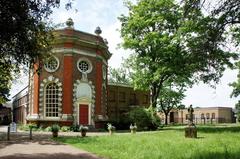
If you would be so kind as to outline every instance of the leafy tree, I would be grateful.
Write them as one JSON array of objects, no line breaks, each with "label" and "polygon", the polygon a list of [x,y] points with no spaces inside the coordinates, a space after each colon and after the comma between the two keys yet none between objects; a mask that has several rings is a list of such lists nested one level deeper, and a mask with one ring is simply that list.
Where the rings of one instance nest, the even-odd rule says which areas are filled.
[{"label": "leafy tree", "polygon": [[[129,14],[127,16],[123,15],[118,18],[122,22],[121,32],[121,36],[123,39],[123,47],[134,51],[134,52],[127,61],[132,70],[132,73],[134,86],[143,89],[150,89],[152,96],[152,107],[156,107],[158,97],[161,96],[161,91],[168,80],[174,80],[181,77],[183,83],[187,83],[201,80],[205,82],[213,81],[218,82],[226,66],[232,66],[230,60],[232,57],[236,57],[236,54],[223,50],[226,37],[215,37],[216,34],[222,30],[214,26],[216,20],[209,16],[204,16],[198,7],[192,9],[187,12],[186,13],[184,5],[177,4],[174,0],[138,0],[136,5],[129,2],[125,3],[129,10]],[[205,31],[209,29],[209,33]]]},{"label": "leafy tree", "polygon": [[175,109],[174,108],[178,109],[183,107],[183,104],[181,104],[182,99],[186,96],[184,94],[185,90],[184,87],[180,86],[176,86],[168,85],[169,86],[164,86],[160,93],[161,95],[159,96],[158,103],[158,110],[165,114],[165,125],[168,125],[168,116],[171,110]]},{"label": "leafy tree", "polygon": [[124,67],[117,68],[113,68],[109,67],[109,76],[108,81],[114,83],[121,83],[128,84],[132,83],[129,81],[131,81],[129,76],[126,70],[127,69],[122,68]]},{"label": "leafy tree", "polygon": [[[59,6],[61,0],[19,0],[15,1],[11,0],[0,0],[0,26],[1,30],[0,35],[0,74],[2,78],[3,82],[0,87],[0,99],[6,99],[8,95],[12,78],[10,71],[19,71],[19,65],[30,66],[34,63],[39,59],[42,58],[43,54],[50,50],[50,43],[52,40],[52,36],[51,32],[52,28],[47,21],[49,16],[52,12],[52,8]],[[66,5],[67,8],[71,7],[71,0],[69,0]]]},{"label": "leafy tree", "polygon": [[[236,65],[239,71],[237,78],[237,81],[234,82],[229,85],[233,87],[233,91],[231,95],[231,97],[240,97],[240,60]],[[236,103],[235,107],[237,111],[238,120],[240,121],[240,101],[239,99],[238,103]]]},{"label": "leafy tree", "polygon": [[0,104],[4,103],[4,102],[8,101],[8,98],[11,85],[10,84],[12,83],[8,82],[12,80],[12,76],[11,74],[12,70],[12,66],[5,62],[0,60]]}]

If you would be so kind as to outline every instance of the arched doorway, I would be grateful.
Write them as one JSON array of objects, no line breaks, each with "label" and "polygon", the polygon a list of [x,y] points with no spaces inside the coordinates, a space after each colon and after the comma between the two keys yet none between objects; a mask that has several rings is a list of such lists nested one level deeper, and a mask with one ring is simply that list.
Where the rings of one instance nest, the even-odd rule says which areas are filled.
[{"label": "arched doorway", "polygon": [[92,108],[92,90],[91,86],[87,83],[79,83],[76,88],[76,96],[77,100],[75,104],[77,107],[77,114],[76,112],[77,118],[75,122],[80,125],[92,125],[92,114],[91,116]]}]

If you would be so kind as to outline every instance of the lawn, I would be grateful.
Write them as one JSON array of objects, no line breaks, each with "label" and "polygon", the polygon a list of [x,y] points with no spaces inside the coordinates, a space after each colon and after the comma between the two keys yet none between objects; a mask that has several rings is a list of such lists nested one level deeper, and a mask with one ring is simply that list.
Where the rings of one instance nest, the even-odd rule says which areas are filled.
[{"label": "lawn", "polygon": [[134,135],[121,133],[110,136],[90,137],[83,138],[79,137],[61,137],[55,140],[59,141],[96,154],[103,157],[107,158],[118,159],[162,159],[200,159],[240,159],[240,126],[226,126],[198,126],[198,138],[194,139],[184,138],[184,132],[183,127],[168,127],[162,130],[153,132],[144,132],[138,133]]}]

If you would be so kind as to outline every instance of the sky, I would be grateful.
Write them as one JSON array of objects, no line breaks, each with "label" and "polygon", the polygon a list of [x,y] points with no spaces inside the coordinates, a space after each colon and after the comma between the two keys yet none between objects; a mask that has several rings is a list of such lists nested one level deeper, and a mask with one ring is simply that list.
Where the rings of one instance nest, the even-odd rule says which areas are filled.
[{"label": "sky", "polygon": [[[119,31],[121,24],[117,18],[122,14],[127,14],[128,10],[123,4],[123,0],[74,0],[73,2],[72,9],[67,11],[64,7],[64,4],[68,1],[64,0],[61,0],[61,5],[59,9],[54,9],[51,19],[55,24],[61,23],[65,23],[67,19],[71,17],[74,22],[74,29],[94,34],[94,30],[98,25],[102,30],[102,37],[107,39],[109,47],[109,51],[112,53],[112,57],[108,62],[109,66],[115,68],[120,67],[123,58],[127,58],[131,52],[128,50],[124,50],[118,47],[122,40],[121,40]],[[210,87],[209,85],[200,83],[195,85],[191,88],[187,90],[186,94],[186,98],[182,102],[187,106],[191,104],[195,107],[214,107],[218,106],[223,107],[233,107],[237,101],[237,99],[231,99],[230,96],[232,89],[228,84],[236,80],[237,78],[237,70],[226,70],[220,82],[215,89]],[[27,76],[20,78],[14,82],[11,92],[11,96],[15,94],[27,85]]]}]

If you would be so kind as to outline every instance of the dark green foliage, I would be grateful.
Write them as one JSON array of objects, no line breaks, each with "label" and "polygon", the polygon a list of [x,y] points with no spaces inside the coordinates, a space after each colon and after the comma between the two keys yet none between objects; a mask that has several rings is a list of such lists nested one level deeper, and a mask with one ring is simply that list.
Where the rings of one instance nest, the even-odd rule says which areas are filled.
[{"label": "dark green foliage", "polygon": [[110,66],[109,71],[109,76],[108,81],[113,83],[117,83],[130,84],[130,79],[127,73],[127,71],[123,66],[120,68],[111,68]]},{"label": "dark green foliage", "polygon": [[[10,85],[12,78],[11,72],[15,71],[19,71],[20,66],[31,66],[39,59],[45,56],[45,54],[49,53],[50,48],[50,44],[53,38],[51,31],[53,29],[48,21],[48,16],[52,13],[52,9],[59,6],[60,0],[7,0],[0,0],[0,26],[1,30],[0,35],[0,82],[0,103],[6,101],[9,94]],[[71,0],[69,0],[66,7],[71,7]]]},{"label": "dark green foliage", "polygon": [[54,132],[58,132],[60,130],[60,126],[57,124],[53,124],[51,127],[51,131]]},{"label": "dark green foliage", "polygon": [[80,129],[80,125],[73,125],[70,127],[70,131],[76,132],[80,132],[79,127]]},{"label": "dark green foliage", "polygon": [[[237,70],[238,68],[239,72],[237,76],[237,80],[234,82],[229,85],[233,87],[233,91],[232,92],[231,97],[236,97],[234,98],[240,97],[240,60],[237,64],[236,62]],[[235,109],[236,107],[237,113],[238,121],[240,121],[240,101],[239,99],[237,104],[236,102]]]},{"label": "dark green foliage", "polygon": [[188,85],[200,80],[206,83],[211,81],[218,82],[224,71],[227,66],[232,67],[231,59],[237,57],[235,53],[228,51],[225,47],[227,37],[224,31],[227,28],[219,26],[221,19],[207,15],[206,17],[200,8],[198,1],[182,1],[185,2],[189,2],[187,6],[181,5],[172,0],[138,0],[136,5],[129,2],[126,3],[130,13],[126,16],[123,15],[119,18],[122,24],[121,31],[121,37],[123,38],[123,42],[122,46],[127,49],[131,49],[133,52],[129,59],[129,66],[132,70],[132,74],[134,86],[141,89],[150,89],[152,96],[152,106],[156,107],[158,97],[161,96],[161,90],[167,82],[174,82],[178,80]]},{"label": "dark green foliage", "polygon": [[129,120],[131,124],[136,124],[139,130],[155,130],[159,127],[161,123],[160,119],[156,114],[151,112],[150,110],[140,107],[138,108],[136,108],[130,111],[128,115],[129,115]]}]

